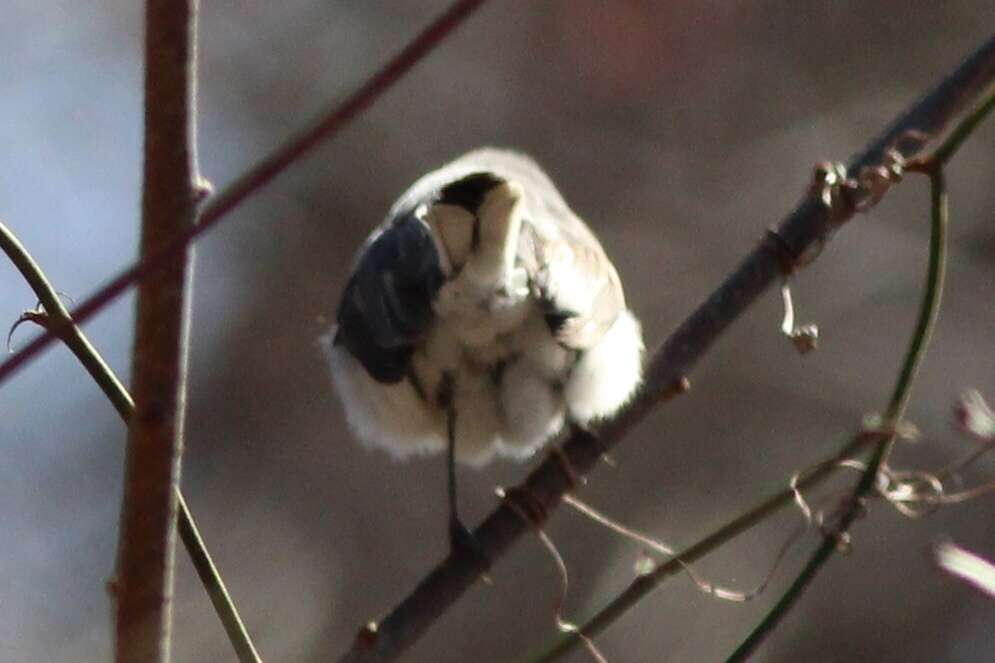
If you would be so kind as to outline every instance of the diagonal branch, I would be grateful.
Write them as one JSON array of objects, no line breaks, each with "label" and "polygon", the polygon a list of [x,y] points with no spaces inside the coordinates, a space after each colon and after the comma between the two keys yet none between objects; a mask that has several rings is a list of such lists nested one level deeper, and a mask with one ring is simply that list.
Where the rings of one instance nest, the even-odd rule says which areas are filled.
[{"label": "diagonal branch", "polygon": [[[791,502],[795,496],[795,491],[789,488],[772,495],[719,529],[659,565],[650,573],[637,577],[619,594],[580,627],[578,633],[588,637],[593,637],[604,630],[668,578],[681,571],[684,563],[691,563],[716,549],[740,533],[764,520],[778,508]],[[966,138],[995,107],[995,86],[988,88],[985,98],[952,129],[939,147],[924,159],[916,159],[906,166],[908,170],[925,170],[947,162]],[[807,490],[828,476],[838,464],[864,445],[877,440],[878,436],[865,434],[856,436],[833,457],[815,465],[800,477],[797,484],[797,490]],[[537,663],[555,660],[581,643],[577,633],[565,633],[543,649],[537,651],[526,659]],[[902,383],[895,389],[896,394],[907,393],[907,388],[901,385],[910,383],[912,375],[911,368],[902,368]],[[934,195],[934,234],[937,221],[937,200]],[[931,273],[926,280],[934,284],[935,275]],[[894,398],[892,408],[896,408],[902,403]],[[921,339],[926,338],[918,333],[915,337]],[[927,292],[927,297],[931,300],[933,295]],[[905,366],[912,367],[907,361]]]},{"label": "diagonal branch", "polygon": [[[200,214],[197,225],[186,228],[156,250],[125,269],[72,310],[72,318],[80,325],[115,300],[149,273],[161,269],[199,236],[214,226],[242,203],[321,143],[334,137],[385,93],[470,16],[485,0],[456,0],[453,5],[437,18],[380,70],[343,102],[333,105],[316,120],[260,161],[213,198]],[[0,365],[0,384],[57,338],[58,328],[45,331]]]},{"label": "diagonal branch", "polygon": [[[691,315],[654,354],[648,367],[646,385],[634,402],[620,416],[604,425],[597,436],[584,432],[574,432],[559,452],[536,468],[519,488],[547,511],[557,507],[563,493],[573,488],[572,478],[564,469],[564,458],[577,474],[587,474],[604,454],[649,413],[672,387],[683,378],[721,335],[775,280],[813,258],[835,229],[855,215],[858,205],[838,201],[827,189],[814,185],[772,234],[768,234],[711,295]],[[467,590],[489,566],[485,559],[497,559],[531,528],[511,506],[501,505],[473,533],[487,557],[456,550],[424,578],[419,585],[378,624],[375,633],[365,628],[350,650],[339,660],[352,662],[392,660],[406,649]],[[934,139],[950,121],[974,104],[995,79],[995,36],[985,43],[934,89],[917,101],[847,166],[852,174],[891,168],[894,158],[888,153],[895,148],[907,159],[920,150],[922,145],[902,145],[910,135],[920,134]],[[879,190],[875,199],[887,191]]]},{"label": "diagonal branch", "polygon": [[[156,663],[170,660],[173,565],[186,384],[189,319],[189,288],[192,272],[191,256],[185,250],[174,253],[168,262],[139,285],[133,367],[135,414],[130,420],[115,590],[116,607],[116,661],[120,663]],[[145,16],[145,115],[141,250],[143,258],[157,255],[178,235],[194,227],[196,215],[196,170],[193,129],[195,113],[194,96],[196,0],[147,0]]]}]

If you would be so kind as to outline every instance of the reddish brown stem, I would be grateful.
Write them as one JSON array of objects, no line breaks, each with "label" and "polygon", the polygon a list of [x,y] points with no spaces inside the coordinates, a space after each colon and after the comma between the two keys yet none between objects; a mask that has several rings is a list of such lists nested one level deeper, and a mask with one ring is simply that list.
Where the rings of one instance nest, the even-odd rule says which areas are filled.
[{"label": "reddish brown stem", "polygon": [[[116,590],[116,660],[120,663],[155,663],[169,660],[174,546],[185,393],[189,264],[187,250],[177,250],[139,286],[133,368],[135,412],[130,421],[125,476]],[[142,258],[158,255],[181,234],[190,231],[195,221],[195,172],[193,138],[193,81],[195,0],[147,0],[146,11],[145,141],[141,249]]]}]

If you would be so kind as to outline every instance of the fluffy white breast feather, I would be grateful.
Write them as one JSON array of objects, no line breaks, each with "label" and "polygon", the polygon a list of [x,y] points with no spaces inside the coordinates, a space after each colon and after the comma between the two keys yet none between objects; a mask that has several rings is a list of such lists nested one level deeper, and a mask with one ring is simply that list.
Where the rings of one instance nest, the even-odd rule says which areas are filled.
[{"label": "fluffy white breast feather", "polygon": [[566,204],[544,172],[528,158],[510,151],[486,149],[472,152],[418,181],[401,197],[361,251],[345,293],[328,346],[334,382],[352,428],[365,443],[388,450],[397,458],[445,450],[448,410],[454,411],[456,459],[479,466],[497,456],[526,459],[569,422],[582,426],[614,413],[629,400],[640,382],[643,346],[640,325],[626,306],[618,275],[595,237]]}]

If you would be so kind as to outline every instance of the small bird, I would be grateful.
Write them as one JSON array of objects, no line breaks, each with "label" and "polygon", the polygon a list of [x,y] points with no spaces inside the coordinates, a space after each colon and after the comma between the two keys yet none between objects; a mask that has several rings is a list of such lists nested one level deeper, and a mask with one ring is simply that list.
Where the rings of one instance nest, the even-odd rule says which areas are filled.
[{"label": "small bird", "polygon": [[641,381],[643,345],[640,324],[626,305],[620,278],[592,231],[571,210],[544,171],[530,158],[507,149],[477,149],[420,178],[399,198],[359,251],[340,303],[329,349],[333,379],[351,427],[364,443],[387,450],[397,458],[448,451],[449,535],[453,546],[468,543],[470,534],[458,519],[455,461],[479,467],[498,457],[526,460],[567,425],[583,428],[618,411],[632,396]]}]

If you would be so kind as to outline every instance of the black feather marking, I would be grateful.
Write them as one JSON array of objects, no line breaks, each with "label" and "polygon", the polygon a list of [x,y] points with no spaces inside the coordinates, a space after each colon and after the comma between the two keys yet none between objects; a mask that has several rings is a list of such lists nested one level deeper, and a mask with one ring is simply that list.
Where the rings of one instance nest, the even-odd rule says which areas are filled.
[{"label": "black feather marking", "polygon": [[544,314],[544,318],[548,329],[553,336],[557,337],[569,320],[576,316],[570,313],[559,311],[549,311]]},{"label": "black feather marking", "polygon": [[454,377],[451,372],[447,371],[442,374],[442,377],[437,386],[435,397],[437,406],[442,409],[449,409],[452,402],[454,389]]},{"label": "black feather marking", "polygon": [[423,402],[429,402],[427,396],[424,386],[413,367],[409,365],[409,368],[407,378],[416,393]]},{"label": "black feather marking", "polygon": [[500,387],[509,362],[516,361],[518,356],[512,356],[497,362],[490,370],[490,378],[492,382],[496,387]]},{"label": "black feather marking", "polygon": [[471,249],[474,253],[479,250],[480,240],[480,218],[474,215],[471,242]]},{"label": "black feather marking", "polygon": [[372,378],[381,383],[397,383],[406,377],[415,345],[425,334],[433,318],[431,303],[443,280],[436,250],[426,224],[412,214],[401,217],[367,246],[346,288],[337,313],[338,329],[336,341],[345,347],[363,366]]},{"label": "black feather marking", "polygon": [[488,172],[480,172],[468,176],[451,183],[441,189],[438,203],[454,205],[464,208],[472,214],[476,215],[488,191],[501,184],[503,180]]}]

